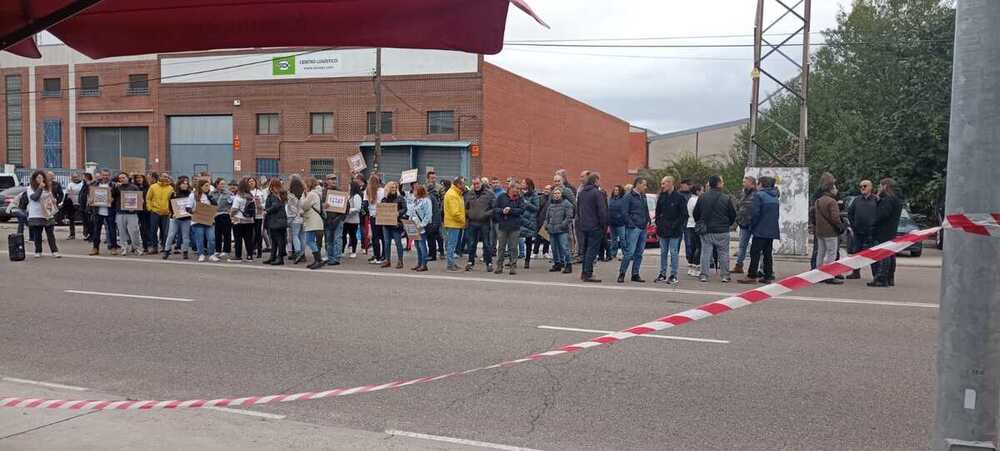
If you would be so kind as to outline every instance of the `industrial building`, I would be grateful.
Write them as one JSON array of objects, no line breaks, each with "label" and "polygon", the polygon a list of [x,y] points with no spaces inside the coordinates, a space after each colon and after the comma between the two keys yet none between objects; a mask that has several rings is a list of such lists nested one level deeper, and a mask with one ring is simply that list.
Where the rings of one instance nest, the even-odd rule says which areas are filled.
[{"label": "industrial building", "polygon": [[[0,52],[4,107],[0,109],[0,132],[4,146],[0,162],[18,167],[83,169],[86,161],[115,170],[142,164],[146,170],[190,174],[206,171],[218,176],[349,173],[348,157],[361,152],[371,168],[374,147],[376,98],[373,79],[377,54],[374,49],[273,49],[166,54],[92,60],[62,44],[41,46],[43,59],[31,60]],[[484,61],[481,55],[449,51],[387,49],[383,50],[383,154],[380,167],[387,179],[397,179],[402,170],[433,167],[441,176],[527,176],[543,185],[559,167],[576,174],[583,169],[600,170],[606,183],[623,183],[642,165],[645,142],[636,144],[629,123]]]},{"label": "industrial building", "polygon": [[687,153],[702,159],[723,159],[728,157],[742,128],[749,124],[749,119],[736,120],[689,129],[656,135],[650,135],[648,139],[648,167],[656,169],[663,168],[669,165],[681,155]]}]

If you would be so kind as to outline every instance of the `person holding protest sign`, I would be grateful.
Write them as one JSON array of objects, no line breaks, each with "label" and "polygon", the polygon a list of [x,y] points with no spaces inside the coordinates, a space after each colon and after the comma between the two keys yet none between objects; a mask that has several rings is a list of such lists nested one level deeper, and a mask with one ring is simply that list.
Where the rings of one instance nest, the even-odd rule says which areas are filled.
[{"label": "person holding protest sign", "polygon": [[[197,219],[192,221],[191,234],[199,263],[209,259],[214,262],[220,261],[214,253],[215,247],[215,239],[214,220],[218,210],[217,202],[211,197],[212,185],[209,179],[202,177],[197,180],[194,189],[187,201],[191,213],[194,213]],[[202,209],[208,209],[206,214],[197,214]]]},{"label": "person holding protest sign", "polygon": [[35,251],[34,257],[39,258],[42,254],[42,236],[43,230],[54,258],[60,257],[54,234],[55,216],[57,209],[57,204],[55,200],[55,196],[52,192],[52,183],[43,171],[35,171],[31,176],[29,188],[30,193],[26,195],[19,201],[27,213],[27,221],[30,237],[34,243]]},{"label": "person holding protest sign", "polygon": [[101,228],[106,230],[108,249],[113,255],[117,254],[117,240],[115,222],[116,210],[113,205],[111,193],[114,184],[110,179],[110,172],[106,169],[100,171],[99,178],[81,193],[81,203],[89,207],[92,218],[93,229],[90,235],[93,244],[93,248],[89,255],[98,255],[101,241]]},{"label": "person holding protest sign", "polygon": [[[347,210],[346,206],[347,200],[340,194],[337,174],[329,174],[326,178],[325,188],[322,192],[322,205],[324,224],[324,237],[327,253],[327,265],[336,266],[341,264],[340,260],[343,252],[343,228]],[[342,202],[345,204],[343,209],[333,204]]]},{"label": "person holding protest sign", "polygon": [[381,268],[388,268],[392,266],[391,261],[391,245],[395,244],[398,256],[397,269],[403,269],[403,247],[401,239],[402,233],[402,219],[408,218],[407,213],[406,200],[399,190],[399,185],[395,182],[390,182],[386,185],[385,192],[385,196],[381,201],[382,204],[394,204],[396,207],[396,220],[395,224],[381,224],[383,232],[383,239],[385,258]]},{"label": "person holding protest sign", "polygon": [[[230,262],[237,261],[253,262],[253,230],[256,206],[251,193],[249,178],[243,178],[238,184],[236,192],[232,198],[232,203],[230,215],[233,224],[234,238],[234,258],[229,259]],[[246,252],[245,260],[243,256],[243,250],[245,246]]]},{"label": "person holding protest sign", "polygon": [[176,237],[180,237],[183,259],[187,260],[189,257],[189,251],[191,247],[191,220],[190,211],[192,204],[188,201],[191,194],[191,189],[189,180],[185,177],[181,177],[175,186],[170,201],[170,207],[171,217],[166,242],[166,247],[162,253],[162,258],[165,260],[169,259],[171,252],[171,248]]},{"label": "person holding protest sign", "polygon": [[142,190],[131,182],[127,174],[122,173],[118,175],[117,183],[112,190],[112,197],[117,208],[116,223],[118,235],[121,239],[124,246],[122,255],[126,256],[131,252],[137,256],[142,255],[140,249],[143,245],[140,232],[138,213],[144,210]]}]

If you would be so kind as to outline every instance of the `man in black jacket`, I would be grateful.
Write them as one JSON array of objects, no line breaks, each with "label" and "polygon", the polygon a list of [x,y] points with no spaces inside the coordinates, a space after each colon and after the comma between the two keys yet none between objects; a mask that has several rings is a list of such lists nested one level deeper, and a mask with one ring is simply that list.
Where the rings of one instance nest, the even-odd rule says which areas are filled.
[{"label": "man in black jacket", "polygon": [[[896,182],[890,178],[881,179],[878,199],[877,218],[875,226],[875,238],[878,243],[883,243],[895,239],[900,219],[903,203],[896,191]],[[896,267],[896,258],[895,254],[881,261],[878,267],[878,272],[874,281],[866,284],[871,287],[889,287],[894,286],[894,275]]]},{"label": "man in black jacket", "polygon": [[739,230],[739,242],[737,254],[737,259],[733,273],[741,274],[744,272],[743,266],[752,235],[750,229],[751,219],[752,200],[757,190],[757,180],[751,176],[746,176],[743,180],[743,188],[738,205],[737,214],[737,222]]},{"label": "man in black jacket", "polygon": [[585,252],[583,261],[581,278],[585,282],[599,283],[602,281],[593,277],[594,263],[600,248],[602,236],[607,225],[607,204],[605,196],[599,189],[599,174],[591,173],[587,178],[585,186],[581,189],[577,201],[577,207],[580,216],[579,227],[584,243]]},{"label": "man in black jacket", "polygon": [[505,258],[510,257],[510,275],[515,275],[518,257],[518,248],[521,226],[521,218],[524,212],[524,201],[520,193],[520,189],[516,181],[511,181],[505,193],[500,194],[496,201],[494,212],[494,219],[497,225],[498,240],[496,274],[503,274]]},{"label": "man in black jacket", "polygon": [[443,220],[443,198],[445,190],[441,188],[438,182],[436,172],[432,171],[428,171],[427,176],[427,191],[432,203],[432,217],[431,221],[425,229],[427,234],[428,257],[428,261],[436,261],[439,253],[443,256],[445,248],[443,242],[442,226]]},{"label": "man in black jacket", "polygon": [[[847,211],[849,223],[853,232],[850,253],[854,254],[876,245],[875,236],[875,227],[878,211],[878,198],[873,191],[873,183],[867,179],[860,183],[861,195],[855,197],[849,206]],[[861,279],[860,270],[854,270],[852,274],[846,278],[850,279]],[[871,269],[874,278],[877,274],[878,262],[872,264]]]},{"label": "man in black jacket", "polygon": [[736,220],[736,211],[731,196],[723,192],[724,182],[721,176],[713,175],[708,178],[710,190],[700,197],[693,211],[694,220],[699,224],[695,229],[701,229],[702,258],[701,259],[702,273],[699,278],[701,282],[708,282],[708,276],[714,249],[718,253],[719,265],[722,282],[726,283],[730,282],[729,263],[730,241],[730,229]]},{"label": "man in black jacket", "polygon": [[618,283],[624,283],[626,273],[631,263],[631,281],[639,283],[645,282],[640,275],[640,268],[647,238],[647,227],[650,217],[646,199],[647,181],[641,177],[634,180],[633,190],[624,195],[627,199],[627,207],[625,217],[625,226],[626,230],[625,245],[623,249],[623,258],[619,270]]},{"label": "man in black jacket", "polygon": [[[679,283],[677,279],[681,238],[687,222],[687,202],[683,195],[674,189],[674,177],[666,176],[661,181],[661,191],[657,199],[655,216],[656,234],[659,240],[661,255],[659,273],[654,283],[667,283],[673,285]],[[670,272],[669,279],[667,275],[668,263]]]}]

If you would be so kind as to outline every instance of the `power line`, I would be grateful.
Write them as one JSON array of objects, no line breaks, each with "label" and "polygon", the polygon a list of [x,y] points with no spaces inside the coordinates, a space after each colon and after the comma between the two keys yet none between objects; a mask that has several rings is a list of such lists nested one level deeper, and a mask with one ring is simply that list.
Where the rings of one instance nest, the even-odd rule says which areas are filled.
[{"label": "power line", "polygon": [[[564,48],[636,48],[645,49],[668,48],[751,48],[755,46],[752,43],[748,44],[637,44],[633,45],[625,44],[569,44],[547,43],[517,43],[512,42],[504,44],[512,46]],[[889,42],[860,42],[815,43],[809,45],[814,46],[853,45],[866,45],[871,46],[892,44]],[[942,40],[915,40],[906,42],[911,43],[926,42],[930,43],[939,42],[953,42],[950,40],[940,39]],[[802,43],[786,43],[782,46],[802,46]]]},{"label": "power line", "polygon": [[751,58],[704,57],[690,56],[672,56],[617,54],[595,53],[550,51],[515,48],[505,50],[511,51],[531,53],[576,56],[612,57],[619,58],[649,59],[658,60],[683,60],[706,61],[735,62],[751,62]]},{"label": "power line", "polygon": [[[754,37],[754,34],[729,34],[727,35],[702,35],[680,36],[648,37],[640,37],[626,38],[622,37],[616,38],[582,38],[560,39],[534,39],[514,40],[506,41],[505,44],[542,43],[577,42],[604,42],[627,41],[644,41],[667,40],[700,39],[714,39],[737,38]],[[785,33],[769,33],[765,36],[788,36],[798,34],[787,32]],[[811,35],[817,35],[822,34],[822,32],[812,32]]]}]

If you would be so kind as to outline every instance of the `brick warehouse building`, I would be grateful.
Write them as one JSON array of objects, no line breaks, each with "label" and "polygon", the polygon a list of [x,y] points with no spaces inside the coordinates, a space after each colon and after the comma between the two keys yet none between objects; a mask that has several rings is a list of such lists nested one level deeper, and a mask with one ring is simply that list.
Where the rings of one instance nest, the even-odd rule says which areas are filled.
[{"label": "brick warehouse building", "polygon": [[[0,134],[4,139],[0,162],[27,168],[83,168],[86,161],[117,170],[126,162],[145,162],[148,169],[187,175],[204,170],[225,178],[250,174],[329,173],[349,174],[348,157],[361,151],[371,166],[375,126],[374,49],[228,51],[140,56],[93,61],[63,45],[42,46],[43,59],[31,60],[0,52],[4,107],[0,109]],[[443,51],[387,49],[383,50],[384,106],[382,170],[388,179],[397,179],[403,169],[433,167],[443,176],[527,176],[544,186],[555,169],[564,168],[574,175],[585,168],[599,170],[607,184],[629,181],[630,125],[624,121],[484,61],[480,55]]]}]

